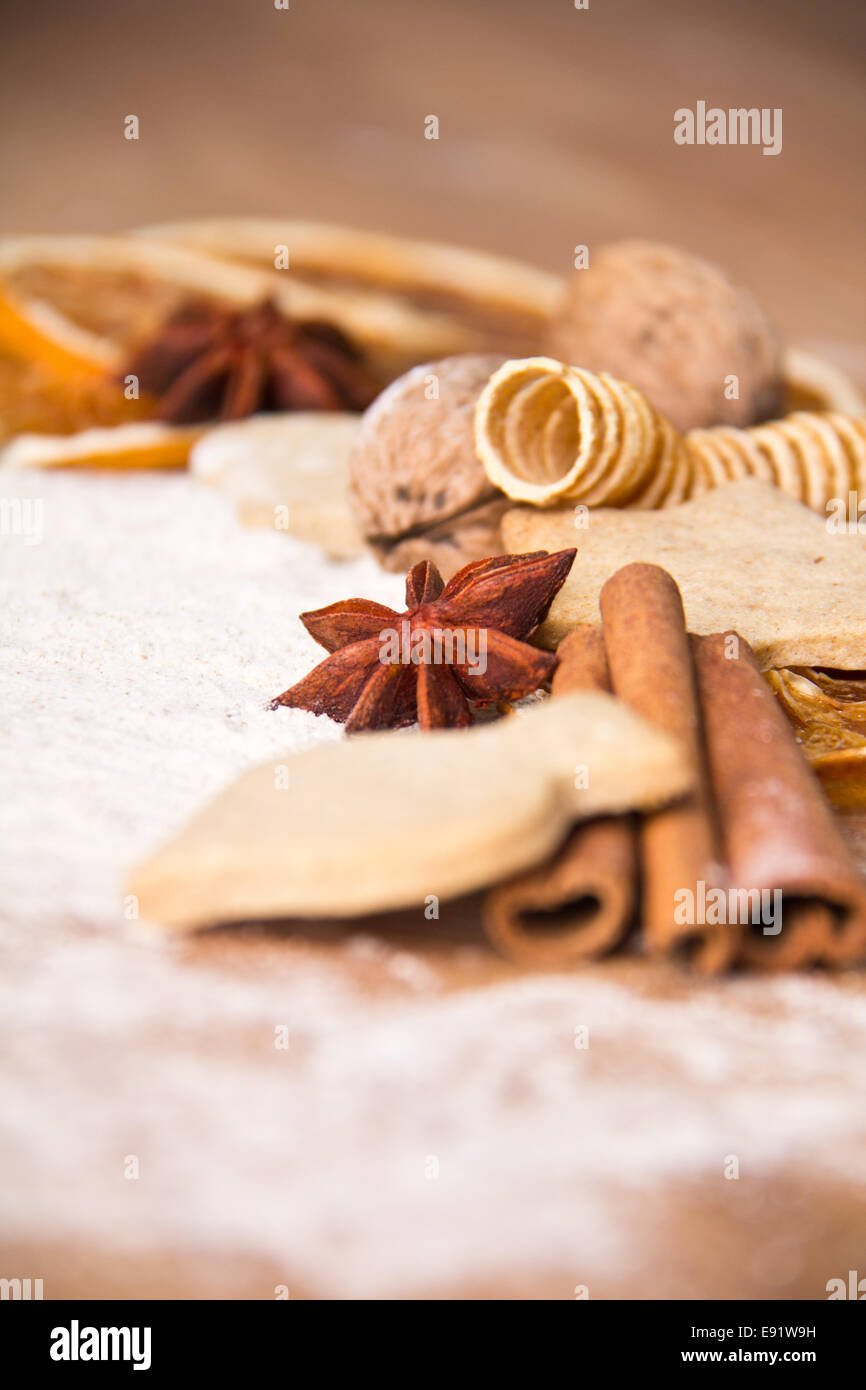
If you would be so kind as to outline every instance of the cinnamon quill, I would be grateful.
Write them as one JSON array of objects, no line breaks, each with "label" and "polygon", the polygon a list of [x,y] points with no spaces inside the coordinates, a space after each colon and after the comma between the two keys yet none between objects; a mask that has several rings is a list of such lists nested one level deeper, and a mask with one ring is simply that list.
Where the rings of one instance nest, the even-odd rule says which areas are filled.
[{"label": "cinnamon quill", "polygon": [[642,928],[648,952],[659,955],[685,950],[705,973],[715,972],[730,964],[738,949],[739,926],[694,920],[700,914],[688,912],[687,904],[705,901],[709,890],[724,885],[718,826],[714,815],[689,638],[679,589],[671,576],[658,566],[636,562],[621,569],[605,583],[599,596],[606,652],[613,692],[636,711],[685,742],[695,778],[695,791],[672,805],[644,817],[640,831],[642,883]]},{"label": "cinnamon quill", "polygon": [[852,963],[866,956],[866,885],[844,842],[827,799],[799,747],[792,728],[760,670],[749,644],[732,632],[691,639],[707,742],[709,766],[732,887],[752,896],[763,891],[781,894],[780,911],[771,923],[753,921],[744,936],[741,950],[744,961],[762,968],[792,968],[818,962],[829,964]]},{"label": "cinnamon quill", "polygon": [[487,934],[503,953],[527,966],[556,968],[601,954],[621,944],[634,915],[640,858],[642,931],[649,952],[666,956],[685,948],[703,971],[718,971],[740,961],[761,969],[790,969],[814,964],[841,965],[866,960],[866,883],[846,845],[832,809],[748,643],[733,631],[706,637],[688,636],[678,585],[666,571],[654,565],[632,564],[617,572],[605,585],[600,596],[603,630],[583,625],[561,643],[553,691],[610,690],[640,714],[685,742],[696,789],[675,803],[643,816],[638,830],[632,817],[598,820],[575,829],[554,859],[488,892],[483,909]]},{"label": "cinnamon quill", "polygon": [[[551,861],[490,890],[484,898],[482,918],[490,942],[507,957],[530,968],[559,968],[605,954],[621,943],[633,918],[637,887],[637,846],[634,819],[622,816],[599,819],[577,827]],[[552,684],[553,695],[582,690],[611,691],[603,638],[599,629],[585,624],[569,635],[558,648],[559,663]]]}]

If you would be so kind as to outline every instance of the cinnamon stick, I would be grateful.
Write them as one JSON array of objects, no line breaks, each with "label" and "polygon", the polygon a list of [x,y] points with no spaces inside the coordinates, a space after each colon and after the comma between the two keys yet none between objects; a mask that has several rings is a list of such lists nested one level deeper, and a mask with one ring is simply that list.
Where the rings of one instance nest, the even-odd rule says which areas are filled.
[{"label": "cinnamon stick", "polygon": [[552,691],[554,695],[590,690],[609,693],[611,689],[610,676],[601,628],[588,624],[582,624],[575,628],[560,644],[557,650],[558,663],[552,681]]},{"label": "cinnamon stick", "polygon": [[[623,940],[634,913],[637,884],[637,850],[634,820],[630,817],[603,818],[575,828],[553,860],[487,892],[481,915],[488,938],[503,954],[521,964],[535,968],[560,968],[610,951]],[[553,695],[581,690],[610,691],[610,682],[603,640],[599,629],[586,624],[567,636],[558,649],[559,662],[553,681]]]},{"label": "cinnamon stick", "polygon": [[815,962],[849,964],[866,957],[866,884],[845,844],[826,797],[800,749],[791,726],[762,675],[749,644],[733,632],[692,639],[705,729],[710,773],[733,887],[749,894],[780,893],[780,914],[774,901],[766,902],[763,915],[775,920],[752,923],[743,939],[742,952],[746,962],[765,968],[791,968]]},{"label": "cinnamon stick", "polygon": [[613,691],[636,711],[685,742],[695,776],[695,790],[677,803],[644,817],[640,832],[642,879],[642,925],[647,949],[657,956],[684,949],[705,972],[719,971],[733,961],[741,932],[739,926],[702,921],[707,892],[724,884],[718,828],[714,816],[692,660],[681,596],[673,578],[659,566],[637,563],[621,568],[602,588],[600,600],[605,646]]}]

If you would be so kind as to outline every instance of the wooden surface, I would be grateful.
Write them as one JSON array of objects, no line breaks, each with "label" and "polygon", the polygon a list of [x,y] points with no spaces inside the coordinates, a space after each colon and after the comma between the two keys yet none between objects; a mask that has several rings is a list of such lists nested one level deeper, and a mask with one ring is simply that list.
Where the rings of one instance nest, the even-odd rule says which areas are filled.
[{"label": "wooden surface", "polygon": [[[269,213],[326,218],[508,251],[562,272],[570,269],[573,245],[628,235],[668,239],[718,259],[754,288],[790,338],[858,342],[866,311],[861,242],[866,209],[861,165],[866,132],[866,86],[862,79],[866,10],[859,0],[732,0],[721,6],[705,0],[593,0],[585,12],[565,0],[436,0],[292,0],[289,11],[276,11],[269,0],[152,0],[141,6],[117,5],[114,0],[19,7],[6,22],[0,68],[0,230],[97,230],[203,214]],[[783,153],[767,158],[755,147],[681,147],[673,142],[673,111],[702,99],[711,105],[783,108]],[[123,140],[123,118],[139,115],[141,140]],[[424,118],[434,113],[440,120],[440,140],[424,140]]]}]

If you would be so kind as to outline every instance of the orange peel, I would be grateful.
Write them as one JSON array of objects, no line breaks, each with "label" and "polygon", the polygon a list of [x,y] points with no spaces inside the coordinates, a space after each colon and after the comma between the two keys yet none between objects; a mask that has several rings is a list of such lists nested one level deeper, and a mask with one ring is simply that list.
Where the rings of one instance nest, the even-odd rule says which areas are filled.
[{"label": "orange peel", "polygon": [[92,428],[69,436],[19,434],[0,451],[0,467],[49,469],[66,468],[132,470],[181,468],[185,466],[192,446],[206,432],[201,428],[178,427],[147,421],[106,428]]},{"label": "orange peel", "polygon": [[20,300],[0,280],[0,354],[29,362],[37,362],[59,377],[76,379],[82,376],[102,375],[114,365],[115,355],[110,345],[77,326],[48,306]]}]

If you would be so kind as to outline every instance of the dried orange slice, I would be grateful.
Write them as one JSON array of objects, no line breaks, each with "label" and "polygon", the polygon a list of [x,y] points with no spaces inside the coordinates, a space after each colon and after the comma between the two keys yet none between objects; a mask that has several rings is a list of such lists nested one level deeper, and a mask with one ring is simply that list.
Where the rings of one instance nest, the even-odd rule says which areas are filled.
[{"label": "dried orange slice", "polygon": [[[0,238],[0,441],[23,434],[65,436],[100,426],[98,437],[84,441],[83,452],[57,438],[45,439],[38,448],[29,440],[21,451],[30,463],[128,467],[174,466],[184,461],[190,442],[202,432],[171,434],[159,439],[130,428],[150,415],[150,402],[127,398],[117,374],[133,346],[152,337],[172,310],[196,297],[235,307],[253,304],[272,294],[277,277],[192,252],[127,236],[32,236]],[[107,428],[116,425],[122,432],[115,441]]]},{"label": "dried orange slice", "polygon": [[802,750],[821,779],[832,802],[840,809],[866,805],[866,675],[862,672],[833,672],[812,668],[795,667],[767,671],[766,677],[796,731]]},{"label": "dried orange slice", "polygon": [[288,258],[288,267],[275,273],[296,297],[319,296],[324,309],[329,301],[338,316],[336,322],[363,344],[411,355],[405,366],[459,352],[500,352],[504,356],[528,356],[539,352],[547,326],[564,287],[560,277],[517,260],[467,248],[332,224],[285,218],[227,218],[145,227],[139,234],[148,241],[174,245],[272,273]]},{"label": "dried orange slice", "polygon": [[54,371],[38,361],[17,360],[0,355],[0,440],[29,432],[65,435],[94,426],[106,427],[148,418],[151,412],[151,403],[145,399],[128,400],[121,386],[113,377],[103,373]]},{"label": "dried orange slice", "polygon": [[104,370],[116,365],[130,345],[151,334],[177,305],[197,295],[232,304],[253,303],[270,293],[272,279],[255,271],[167,245],[150,245],[141,239],[124,236],[29,236],[0,238],[0,283],[16,321],[5,340],[0,337],[0,350],[15,352],[16,346],[27,355],[31,346],[39,360],[47,358],[33,335],[39,330],[73,353],[77,344],[83,362],[89,361]]},{"label": "dried orange slice", "polygon": [[225,305],[250,305],[270,298],[287,316],[331,322],[359,345],[384,384],[411,364],[471,348],[474,337],[467,327],[439,309],[420,309],[406,304],[397,296],[344,283],[312,283],[272,268],[262,268],[135,235],[119,236],[20,237],[0,239],[0,284],[28,321],[49,314],[62,337],[79,338],[83,332],[99,360],[120,362],[134,345],[151,338],[166,319],[191,298],[200,297]]},{"label": "dried orange slice", "polygon": [[[155,236],[24,236],[0,238],[0,440],[23,433],[62,436],[94,426],[125,429],[148,413],[141,403],[125,400],[116,372],[137,345],[148,341],[181,305],[196,297],[235,307],[272,299],[282,311],[294,317],[324,320],[342,329],[365,353],[375,378],[383,385],[414,363],[472,348],[485,335],[539,330],[559,285],[555,277],[478,253],[306,223],[226,224],[214,241],[205,222],[174,243],[170,228]],[[105,432],[99,435],[87,465],[151,465],[150,445],[139,447],[135,430],[113,444]],[[84,461],[80,453],[55,439],[23,449],[28,459],[46,464]],[[288,237],[296,258],[288,274],[275,268],[274,255],[258,255],[275,237]]]},{"label": "dried orange slice", "polygon": [[113,364],[114,352],[110,345],[71,322],[48,305],[19,299],[11,289],[0,282],[0,353],[14,360],[36,361],[52,372],[64,377],[73,377],[102,375]]},{"label": "dried orange slice", "polygon": [[94,428],[63,436],[40,434],[19,434],[0,451],[0,467],[25,468],[144,469],[185,467],[192,446],[205,432],[200,428],[170,426],[159,422],[144,421],[110,428]]}]

